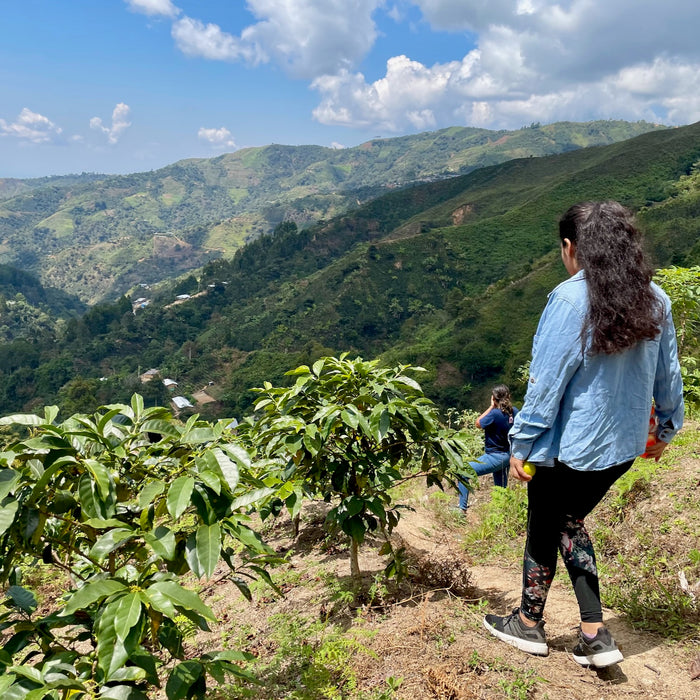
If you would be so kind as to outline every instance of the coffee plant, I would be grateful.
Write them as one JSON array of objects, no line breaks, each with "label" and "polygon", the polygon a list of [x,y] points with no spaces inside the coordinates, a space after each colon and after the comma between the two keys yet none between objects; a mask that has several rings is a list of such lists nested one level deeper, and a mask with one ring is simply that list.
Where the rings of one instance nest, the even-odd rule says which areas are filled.
[{"label": "coffee plant", "polygon": [[[224,421],[213,425],[191,417],[183,426],[164,408],[144,408],[142,398],[136,394],[129,405],[105,406],[93,415],[76,415],[59,424],[56,407],[46,407],[44,415],[16,415],[0,419],[0,424],[25,433],[0,454],[0,581],[8,586],[0,612],[0,696],[5,700],[108,698],[116,700],[138,700],[165,678],[165,693],[170,700],[204,695],[209,677],[223,683],[227,674],[254,680],[237,664],[251,656],[233,649],[187,658],[183,647],[182,619],[205,631],[216,616],[197,593],[183,585],[183,579],[211,579],[222,559],[233,581],[248,599],[252,596],[247,582],[258,577],[273,585],[267,569],[279,560],[251,526],[249,512],[275,498],[282,479],[255,462]],[[34,593],[22,584],[22,571],[28,561],[52,570],[57,580],[65,581],[65,591],[47,614],[39,605]]]},{"label": "coffee plant", "polygon": [[[255,407],[257,418],[252,427],[253,438],[261,452],[271,459],[282,460],[287,472],[308,497],[319,496],[333,504],[327,518],[349,536],[351,547],[351,574],[357,581],[361,574],[358,561],[358,547],[369,533],[379,530],[388,533],[399,523],[400,507],[393,502],[392,489],[408,479],[424,478],[427,485],[443,488],[443,481],[454,488],[457,478],[468,484],[468,469],[461,457],[469,450],[459,432],[441,427],[436,406],[424,396],[419,384],[407,374],[421,369],[402,365],[392,368],[381,368],[376,361],[351,360],[344,356],[322,358],[311,367],[304,365],[289,372],[296,380],[292,387],[274,387],[269,383],[256,390],[261,396]],[[401,573],[395,557],[387,566],[387,574]],[[298,492],[290,494],[289,501],[296,506],[299,500]],[[387,537],[384,553],[392,553]]]}]

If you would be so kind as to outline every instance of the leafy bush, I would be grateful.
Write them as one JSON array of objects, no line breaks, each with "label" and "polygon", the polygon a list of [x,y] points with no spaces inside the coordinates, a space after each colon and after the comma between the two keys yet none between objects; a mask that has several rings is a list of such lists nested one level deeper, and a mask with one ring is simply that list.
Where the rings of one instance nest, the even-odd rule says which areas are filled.
[{"label": "leafy bush", "polygon": [[[457,477],[467,482],[462,459],[466,446],[456,431],[444,429],[439,422],[436,406],[423,395],[421,388],[407,373],[421,369],[402,365],[389,369],[361,359],[350,360],[344,355],[339,358],[323,357],[310,367],[303,365],[287,374],[298,377],[292,388],[275,388],[269,383],[257,391],[262,395],[255,408],[262,415],[253,428],[253,439],[268,457],[282,461],[308,495],[320,495],[327,501],[338,499],[327,518],[351,538],[351,572],[356,581],[360,575],[357,552],[366,535],[377,530],[390,532],[399,523],[400,509],[392,501],[391,489],[407,479],[424,477],[428,486],[442,486],[444,480],[454,487]],[[387,568],[387,574],[399,574],[396,557]],[[298,493],[290,495],[288,505],[294,507],[300,498]],[[392,551],[387,541],[384,553]]]},{"label": "leafy bush", "polygon": [[[205,631],[216,617],[198,594],[182,586],[181,577],[189,572],[198,578],[211,578],[221,557],[229,565],[234,582],[248,599],[251,595],[245,580],[260,577],[271,584],[267,568],[279,560],[248,523],[247,509],[269,501],[279,480],[256,473],[251,457],[227,429],[226,421],[211,426],[192,417],[183,427],[163,408],[144,409],[142,397],[135,395],[129,405],[105,406],[92,416],[76,415],[58,424],[56,407],[45,408],[45,415],[16,415],[0,419],[0,424],[24,426],[27,437],[7,447],[0,455],[0,580],[10,583],[0,624],[6,635],[0,654],[0,694],[7,699],[104,697],[131,700],[144,697],[148,685],[160,686],[160,670],[170,665],[165,694],[172,700],[204,694],[208,674],[221,683],[227,674],[252,679],[236,663],[250,656],[234,650],[185,659],[178,617]],[[71,584],[54,613],[40,613],[35,595],[22,585],[20,566],[29,556],[69,575]]]},{"label": "leafy bush", "polygon": [[698,346],[698,331],[700,327],[700,266],[685,268],[673,266],[665,269],[658,270],[655,279],[669,296],[672,304],[672,311],[676,328],[678,351],[682,374],[686,406],[692,414],[700,408],[700,369],[696,355]]}]

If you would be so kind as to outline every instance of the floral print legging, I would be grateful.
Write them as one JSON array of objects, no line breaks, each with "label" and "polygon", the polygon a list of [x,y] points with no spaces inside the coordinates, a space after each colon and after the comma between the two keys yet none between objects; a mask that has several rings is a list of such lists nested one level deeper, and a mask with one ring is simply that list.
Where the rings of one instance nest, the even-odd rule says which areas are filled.
[{"label": "floral print legging", "polygon": [[557,552],[561,553],[575,592],[583,622],[602,622],[602,612],[594,547],[584,524],[584,519],[602,499],[614,482],[629,469],[634,460],[598,471],[577,471],[556,460],[554,467],[539,467],[528,485],[528,512],[527,535],[524,558],[521,611],[529,620],[538,621],[542,619],[548,592],[556,570]]}]

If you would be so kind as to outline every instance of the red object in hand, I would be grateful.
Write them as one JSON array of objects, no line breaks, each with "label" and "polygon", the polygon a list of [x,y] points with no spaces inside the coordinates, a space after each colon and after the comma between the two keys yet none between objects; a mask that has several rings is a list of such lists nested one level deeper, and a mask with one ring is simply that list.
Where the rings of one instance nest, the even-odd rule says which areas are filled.
[{"label": "red object in hand", "polygon": [[[654,407],[652,406],[650,415],[649,424],[649,428],[648,437],[646,443],[647,448],[657,443],[657,422]],[[652,456],[645,452],[640,456],[643,458],[649,458]]]}]

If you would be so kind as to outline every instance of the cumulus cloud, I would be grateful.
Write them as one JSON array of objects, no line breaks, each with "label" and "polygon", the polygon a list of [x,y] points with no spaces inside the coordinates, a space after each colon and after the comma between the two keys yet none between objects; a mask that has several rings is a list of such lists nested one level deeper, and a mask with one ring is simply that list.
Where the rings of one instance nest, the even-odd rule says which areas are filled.
[{"label": "cumulus cloud", "polygon": [[110,144],[116,144],[126,129],[132,125],[128,120],[130,110],[129,106],[123,103],[118,103],[113,110],[111,126],[105,126],[100,117],[94,117],[90,119],[90,128],[101,132],[107,135],[107,139]]},{"label": "cumulus cloud", "polygon": [[454,121],[466,102],[507,94],[508,87],[478,73],[479,51],[472,51],[462,60],[428,67],[405,56],[399,56],[389,59],[385,76],[369,85],[361,73],[342,72],[337,75],[318,78],[311,85],[322,94],[322,102],[314,111],[314,117],[322,123],[369,128],[373,126],[390,131],[431,129],[448,120]]},{"label": "cumulus cloud", "polygon": [[225,61],[244,61],[255,64],[274,62],[295,78],[309,79],[356,66],[373,46],[377,37],[377,31],[372,15],[384,0],[278,0],[248,0],[248,8],[258,21],[243,29],[239,35],[234,35],[215,23],[207,23],[185,15],[173,23],[172,35],[177,47],[188,56]]},{"label": "cumulus cloud", "polygon": [[128,6],[132,11],[151,16],[157,16],[174,17],[178,15],[180,11],[170,0],[125,0]]},{"label": "cumulus cloud", "polygon": [[[249,26],[232,32],[221,26],[183,15],[170,0],[125,0],[134,11],[173,18],[172,35],[177,46],[185,55],[213,60],[277,64],[292,77],[308,80],[321,97],[313,115],[320,123],[393,131],[428,129],[460,123],[511,129],[538,120],[606,118],[651,119],[668,123],[682,123],[699,118],[696,75],[700,74],[700,44],[696,36],[700,20],[700,4],[695,0],[617,0],[605,3],[598,0],[361,0],[246,0],[253,20]],[[464,35],[466,48],[451,61],[429,65],[416,61],[408,47],[405,53],[388,59],[384,76],[369,82],[358,69],[381,36],[374,19],[380,11],[398,24],[414,20],[416,8],[431,31]]]},{"label": "cumulus cloud", "polygon": [[293,76],[307,79],[354,67],[369,51],[377,39],[377,29],[371,14],[382,4],[382,0],[249,0],[248,5],[251,11],[260,21],[244,30],[241,38],[254,45],[258,51],[285,68]]},{"label": "cumulus cloud", "polygon": [[54,142],[62,132],[62,129],[55,124],[48,118],[40,114],[36,113],[25,107],[22,110],[14,122],[8,123],[4,119],[0,119],[0,135],[13,137],[25,142],[40,144]]},{"label": "cumulus cloud", "polygon": [[240,59],[254,60],[254,54],[252,48],[236,37],[221,30],[219,26],[211,23],[205,24],[198,20],[188,17],[184,17],[173,24],[172,35],[178,48],[186,55],[196,57],[201,57],[212,60],[233,61]]},{"label": "cumulus cloud", "polygon": [[201,127],[198,131],[198,137],[202,140],[206,141],[216,148],[234,148],[237,147],[230,131],[226,127],[214,128],[209,128]]},{"label": "cumulus cloud", "polygon": [[669,123],[686,123],[699,119],[700,43],[696,41],[694,28],[700,24],[700,4],[683,0],[673,0],[662,6],[650,0],[617,0],[613,4],[587,0],[476,0],[466,3],[461,0],[413,0],[433,29],[472,33],[476,47],[459,60],[428,66],[401,55],[388,60],[384,77],[369,83],[361,73],[346,70],[316,78],[312,84],[322,98],[313,115],[320,123],[399,131],[438,127],[456,123],[512,129],[532,121],[608,118],[647,119]]}]

